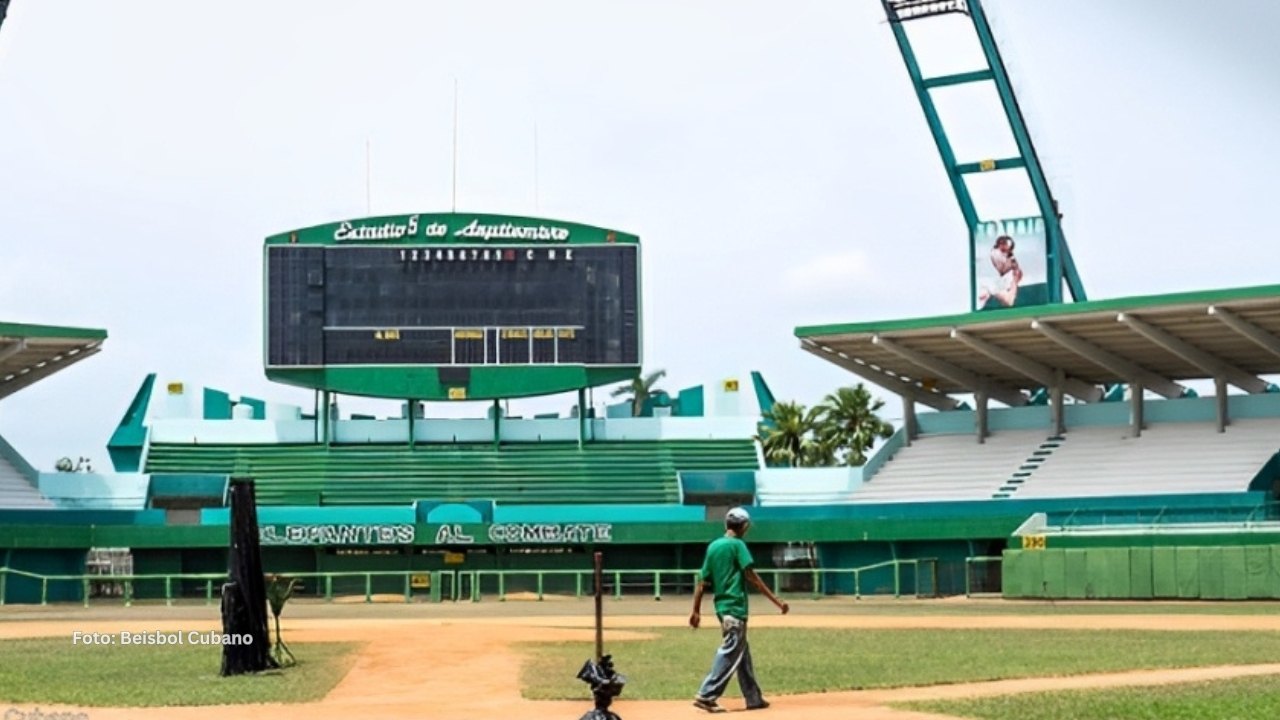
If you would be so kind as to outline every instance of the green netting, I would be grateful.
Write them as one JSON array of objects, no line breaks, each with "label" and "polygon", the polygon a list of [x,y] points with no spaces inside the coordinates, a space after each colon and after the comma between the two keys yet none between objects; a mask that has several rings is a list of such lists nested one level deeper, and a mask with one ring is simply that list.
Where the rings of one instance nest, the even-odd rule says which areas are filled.
[{"label": "green netting", "polygon": [[1086,551],[1078,549],[1069,549],[1065,550],[1066,558],[1066,598],[1082,599],[1086,597],[1087,582],[1086,561]]},{"label": "green netting", "polygon": [[1066,585],[1066,556],[1064,550],[1044,550],[1043,565],[1043,585],[1046,597],[1059,598],[1065,597]]},{"label": "green netting", "polygon": [[1176,559],[1177,597],[1187,599],[1199,599],[1201,591],[1200,566],[1200,557],[1199,548],[1175,547]]},{"label": "green netting", "polygon": [[1132,547],[1129,552],[1130,582],[1130,597],[1137,599],[1150,599],[1154,596],[1153,577],[1153,558],[1152,549],[1148,547]]},{"label": "green netting", "polygon": [[1178,589],[1176,559],[1176,548],[1168,547],[1157,547],[1152,549],[1153,598],[1173,598],[1178,597]]},{"label": "green netting", "polygon": [[1246,583],[1246,562],[1245,547],[1222,547],[1223,587],[1223,598],[1230,600],[1241,600],[1247,598]]},{"label": "green netting", "polygon": [[1218,547],[1199,548],[1200,599],[1219,600],[1225,598],[1223,548]]}]

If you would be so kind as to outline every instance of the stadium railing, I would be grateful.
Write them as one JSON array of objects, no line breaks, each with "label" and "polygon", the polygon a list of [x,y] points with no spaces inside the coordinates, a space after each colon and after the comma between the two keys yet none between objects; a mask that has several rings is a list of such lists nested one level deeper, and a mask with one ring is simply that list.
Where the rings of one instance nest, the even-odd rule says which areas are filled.
[{"label": "stadium railing", "polygon": [[[112,575],[44,575],[0,566],[0,606],[5,604],[7,577],[12,576],[41,582],[41,605],[48,605],[50,583],[78,583],[81,587],[82,604],[87,608],[94,596],[91,590],[92,584],[110,584],[122,588],[121,597],[127,608],[137,599],[135,589],[138,582],[161,582],[164,587],[163,599],[166,605],[170,605],[182,595],[173,591],[185,581],[203,583],[205,604],[213,604],[220,596],[220,590],[215,592],[228,577],[226,573],[191,573]],[[335,578],[363,578],[365,602],[373,602],[373,578],[398,577],[403,581],[405,603],[413,601],[416,577],[429,576],[428,588],[431,602],[443,602],[444,588],[449,587],[454,600],[458,599],[456,575],[453,571],[349,571],[345,572],[313,572],[279,573],[279,577],[302,579],[314,578],[322,581],[325,601],[334,601],[333,582]]]},{"label": "stadium railing", "polygon": [[[592,595],[591,569],[549,569],[545,570],[399,571],[363,571],[279,573],[281,577],[316,580],[311,589],[329,603],[335,601],[334,580],[362,580],[364,602],[373,603],[375,579],[399,579],[406,604],[423,595],[432,603],[465,600],[478,603],[486,593],[506,601],[513,587],[529,587],[539,601],[556,591],[579,598]],[[866,585],[868,574],[892,574],[891,593],[897,599],[905,594],[917,597],[938,597],[937,560],[932,558],[890,560],[855,568],[759,568],[758,573],[780,595],[807,594],[813,598],[836,595],[851,595],[855,600],[871,594],[889,594],[887,584]],[[0,605],[5,604],[6,586],[10,576],[40,583],[41,605],[49,604],[50,583],[78,583],[83,606],[89,607],[96,585],[117,588],[126,608],[137,600],[136,585],[143,582],[163,585],[163,601],[167,606],[192,594],[183,587],[202,586],[205,604],[219,602],[221,584],[227,580],[226,573],[187,573],[115,575],[44,575],[0,566]],[[606,571],[604,592],[619,599],[638,590],[658,601],[666,594],[691,594],[698,572],[688,569],[623,569]],[[782,586],[788,578],[808,580],[807,589],[797,593]],[[830,590],[833,585],[852,588],[852,593]]]}]

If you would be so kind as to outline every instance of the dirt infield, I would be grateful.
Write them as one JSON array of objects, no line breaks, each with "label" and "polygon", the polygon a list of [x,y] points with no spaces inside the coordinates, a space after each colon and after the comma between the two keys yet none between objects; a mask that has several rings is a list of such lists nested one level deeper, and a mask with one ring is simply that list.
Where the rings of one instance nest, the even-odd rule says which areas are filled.
[{"label": "dirt infield", "polygon": [[[521,659],[512,646],[523,641],[590,640],[590,619],[562,604],[539,606],[547,615],[525,614],[532,606],[522,603],[517,606],[462,607],[418,606],[389,612],[394,617],[374,617],[370,609],[303,606],[284,625],[290,642],[354,641],[362,644],[351,670],[321,703],[223,707],[83,709],[91,720],[216,720],[254,715],[267,708],[273,717],[336,720],[354,717],[401,718],[518,718],[533,720],[577,718],[591,706],[587,700],[572,702],[527,701],[519,693]],[[1144,685],[1280,673],[1280,664],[1127,672],[1056,678],[1038,678],[924,687],[772,697],[773,707],[761,716],[781,720],[831,720],[849,718],[895,720],[936,720],[945,716],[894,710],[885,706],[892,702],[1065,689]],[[798,604],[791,617],[759,617],[756,627],[1123,629],[1160,630],[1280,630],[1280,615],[1108,614],[1071,615],[961,614],[832,615],[830,604]],[[67,636],[74,631],[217,630],[216,613],[204,607],[110,609],[110,611],[50,609],[3,614],[0,638]],[[684,624],[683,603],[663,615],[613,613],[607,620],[607,638],[637,637],[636,628],[672,627]],[[627,720],[668,720],[705,715],[683,701],[628,702],[625,696],[614,708]],[[42,704],[42,713],[76,709]],[[650,613],[658,608],[650,604],[635,606]]]}]

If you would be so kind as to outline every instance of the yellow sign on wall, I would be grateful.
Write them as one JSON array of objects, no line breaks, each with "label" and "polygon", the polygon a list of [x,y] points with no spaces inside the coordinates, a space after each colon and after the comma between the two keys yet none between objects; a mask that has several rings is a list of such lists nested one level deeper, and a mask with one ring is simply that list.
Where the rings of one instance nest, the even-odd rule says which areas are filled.
[{"label": "yellow sign on wall", "polygon": [[465,387],[450,387],[448,390],[448,400],[467,400],[467,391]]},{"label": "yellow sign on wall", "polygon": [[443,557],[445,565],[459,565],[464,563],[465,559],[465,553],[455,552],[445,552]]},{"label": "yellow sign on wall", "polygon": [[728,379],[723,382],[723,392],[739,392],[739,381],[736,379]]},{"label": "yellow sign on wall", "polygon": [[167,385],[167,390],[170,395],[182,395],[184,392],[184,385],[180,382],[172,382]]},{"label": "yellow sign on wall", "polygon": [[430,579],[430,574],[415,574],[411,576],[411,587],[417,589],[425,589],[430,588],[431,584]]},{"label": "yellow sign on wall", "polygon": [[1046,538],[1042,535],[1029,535],[1022,537],[1022,548],[1029,550],[1043,550],[1046,546]]}]

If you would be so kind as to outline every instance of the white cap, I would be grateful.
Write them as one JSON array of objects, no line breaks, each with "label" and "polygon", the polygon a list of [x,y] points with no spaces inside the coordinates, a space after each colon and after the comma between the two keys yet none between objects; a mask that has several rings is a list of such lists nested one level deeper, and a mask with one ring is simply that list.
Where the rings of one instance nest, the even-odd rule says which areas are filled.
[{"label": "white cap", "polygon": [[736,507],[729,510],[726,515],[726,523],[738,524],[750,522],[750,517],[747,511],[741,507]]}]

